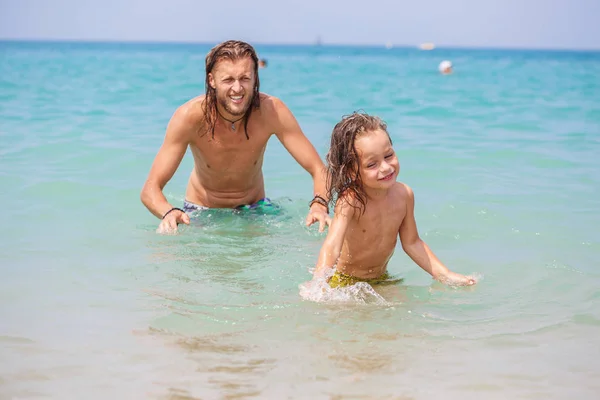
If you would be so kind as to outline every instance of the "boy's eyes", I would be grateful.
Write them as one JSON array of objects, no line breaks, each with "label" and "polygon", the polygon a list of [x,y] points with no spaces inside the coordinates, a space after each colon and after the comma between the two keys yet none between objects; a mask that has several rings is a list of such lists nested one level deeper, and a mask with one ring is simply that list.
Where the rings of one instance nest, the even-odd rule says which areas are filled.
[{"label": "boy's eyes", "polygon": [[[372,168],[376,166],[378,164],[375,162],[371,162],[366,165],[367,168]],[[389,154],[383,157],[386,159],[389,159],[394,156],[394,154],[393,152]]]}]

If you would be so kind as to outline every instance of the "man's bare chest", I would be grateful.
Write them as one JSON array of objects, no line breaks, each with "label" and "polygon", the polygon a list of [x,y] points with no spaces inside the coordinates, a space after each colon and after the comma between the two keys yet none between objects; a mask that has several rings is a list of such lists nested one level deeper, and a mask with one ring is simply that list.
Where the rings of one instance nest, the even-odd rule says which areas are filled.
[{"label": "man's bare chest", "polygon": [[195,160],[209,168],[221,170],[235,168],[251,167],[260,163],[264,154],[268,140],[268,135],[258,135],[248,138],[242,133],[237,134],[217,135],[214,137],[202,137],[190,144]]}]

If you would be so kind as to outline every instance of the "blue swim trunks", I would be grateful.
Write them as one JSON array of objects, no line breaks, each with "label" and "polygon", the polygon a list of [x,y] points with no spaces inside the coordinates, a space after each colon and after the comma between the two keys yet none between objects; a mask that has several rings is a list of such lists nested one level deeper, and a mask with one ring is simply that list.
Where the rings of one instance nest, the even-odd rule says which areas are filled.
[{"label": "blue swim trunks", "polygon": [[[263,198],[253,204],[249,205],[241,205],[234,208],[234,211],[249,211],[251,210],[259,212],[272,212],[280,208],[273,204],[269,198]],[[209,210],[211,208],[204,206],[200,205],[184,200],[183,206],[183,210],[187,213],[192,213],[192,212]]]}]

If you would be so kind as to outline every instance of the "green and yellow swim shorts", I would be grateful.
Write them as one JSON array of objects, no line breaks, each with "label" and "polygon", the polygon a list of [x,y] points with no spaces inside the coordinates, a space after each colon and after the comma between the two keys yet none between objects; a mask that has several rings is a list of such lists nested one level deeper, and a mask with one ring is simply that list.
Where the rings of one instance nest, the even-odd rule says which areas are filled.
[{"label": "green and yellow swim shorts", "polygon": [[359,282],[365,282],[371,285],[386,285],[400,283],[404,280],[401,278],[395,278],[391,277],[387,271],[379,277],[373,278],[368,279],[360,278],[342,273],[336,270],[332,277],[328,280],[330,287],[334,288],[350,286],[355,284]]}]

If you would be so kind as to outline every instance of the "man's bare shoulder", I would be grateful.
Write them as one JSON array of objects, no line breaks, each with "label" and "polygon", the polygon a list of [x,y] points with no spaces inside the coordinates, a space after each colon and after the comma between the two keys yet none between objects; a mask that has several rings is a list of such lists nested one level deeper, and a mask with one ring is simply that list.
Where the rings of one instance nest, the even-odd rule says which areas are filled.
[{"label": "man's bare shoulder", "polygon": [[173,119],[177,119],[180,123],[184,124],[188,124],[197,125],[204,117],[204,95],[191,99],[177,108],[173,116]]},{"label": "man's bare shoulder", "polygon": [[197,133],[202,126],[204,119],[203,102],[204,96],[199,96],[188,101],[177,108],[173,114],[169,122],[168,132],[170,132],[169,136],[173,137],[186,138],[185,140],[191,140],[193,134]]},{"label": "man's bare shoulder", "polygon": [[269,95],[265,93],[261,93],[260,97],[261,101],[260,115],[263,123],[272,133],[278,134],[286,132],[296,133],[300,130],[292,112],[282,100],[274,96]]},{"label": "man's bare shoulder", "polygon": [[275,115],[283,110],[287,110],[287,107],[282,100],[277,97],[261,92],[260,95],[260,105],[262,113],[266,115]]}]

